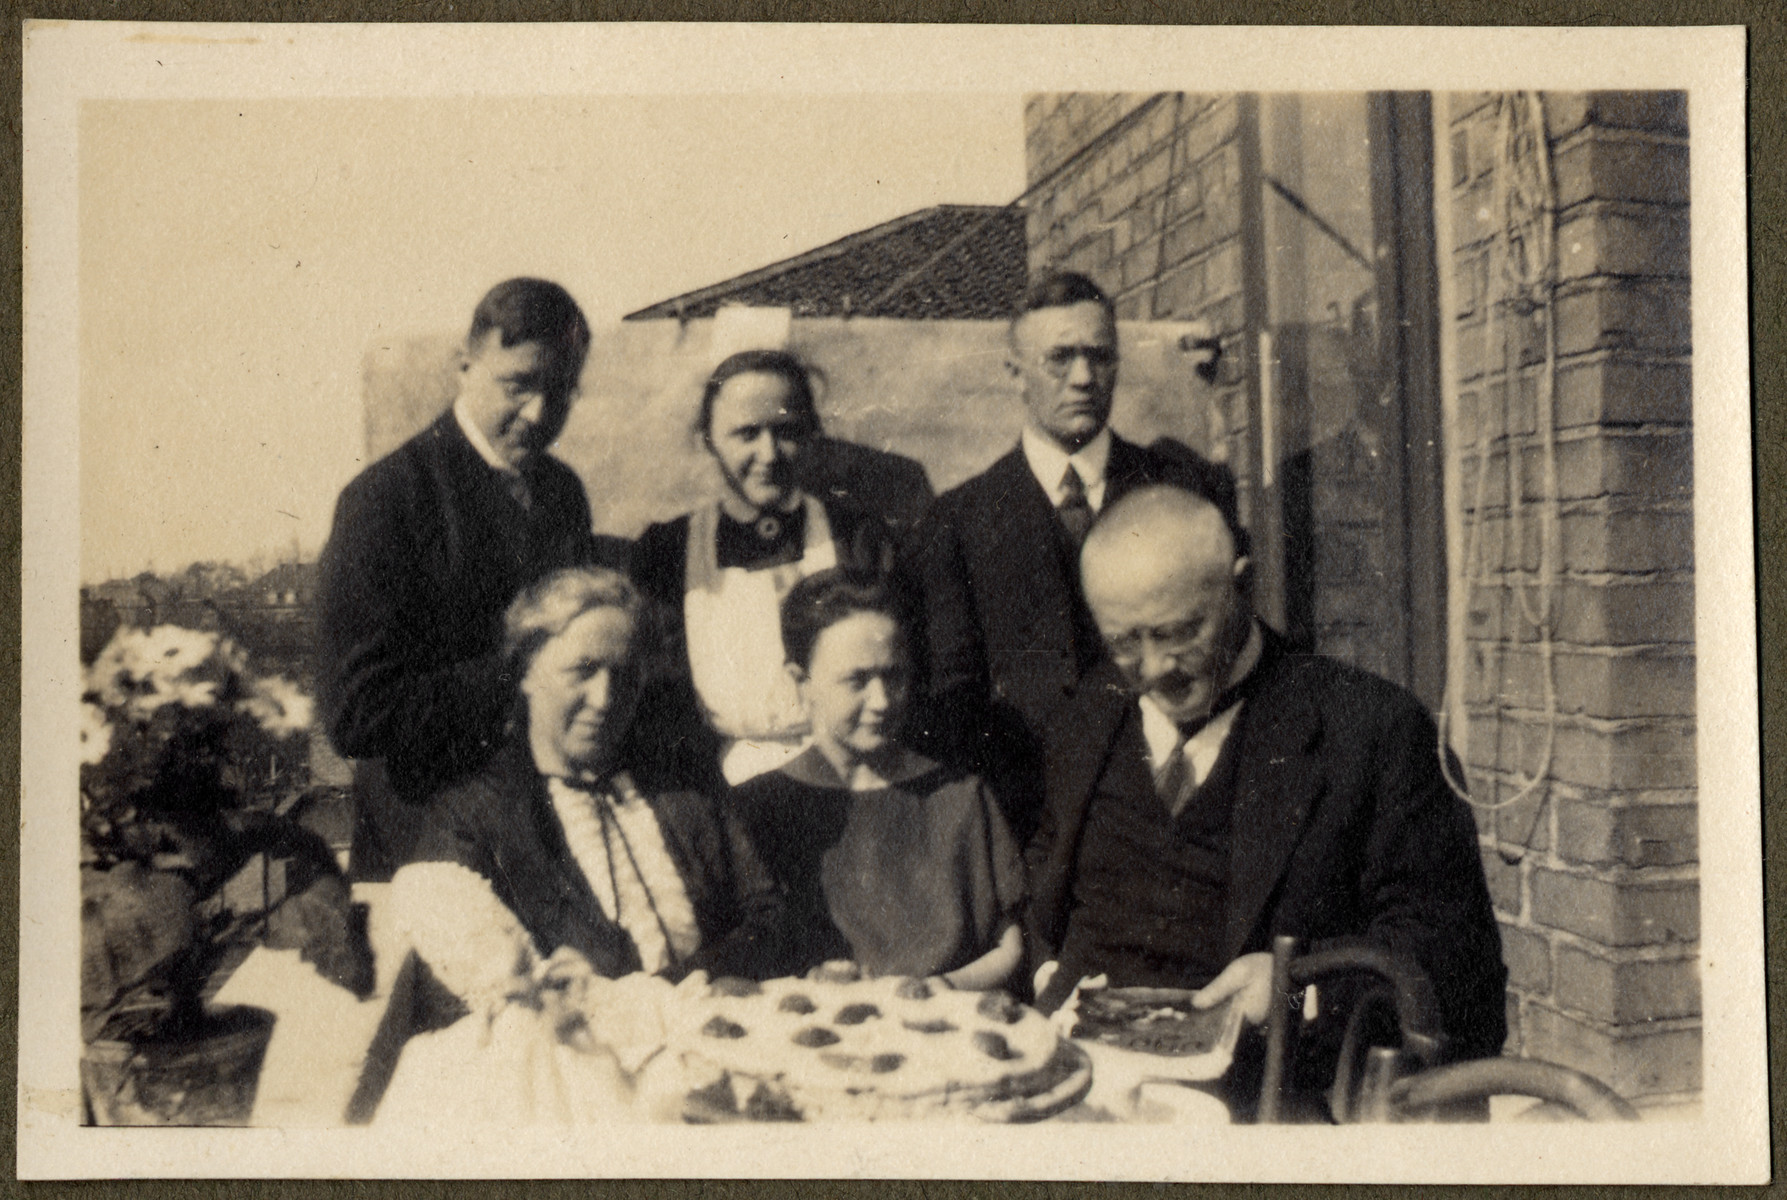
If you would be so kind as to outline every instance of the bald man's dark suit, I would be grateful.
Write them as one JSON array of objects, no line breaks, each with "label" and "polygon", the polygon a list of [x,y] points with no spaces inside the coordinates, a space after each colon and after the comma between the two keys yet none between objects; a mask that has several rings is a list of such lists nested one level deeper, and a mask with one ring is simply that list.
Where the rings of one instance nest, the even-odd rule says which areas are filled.
[{"label": "bald man's dark suit", "polygon": [[[1275,934],[1293,934],[1307,949],[1360,938],[1407,956],[1430,977],[1454,1058],[1499,1054],[1506,1033],[1504,991],[1507,976],[1470,813],[1441,774],[1434,721],[1416,698],[1398,686],[1330,658],[1293,652],[1269,629],[1266,648],[1224,749],[1234,769],[1224,960],[1269,950]],[[1047,740],[1046,809],[1026,857],[1032,892],[1026,930],[1038,961],[1059,953],[1080,903],[1075,884],[1090,814],[1112,799],[1158,805],[1137,701],[1108,661],[1090,673],[1071,701],[1059,708]],[[1098,973],[1100,963],[1063,964],[1062,976]],[[1185,979],[1180,986],[1199,986],[1208,980]]]}]

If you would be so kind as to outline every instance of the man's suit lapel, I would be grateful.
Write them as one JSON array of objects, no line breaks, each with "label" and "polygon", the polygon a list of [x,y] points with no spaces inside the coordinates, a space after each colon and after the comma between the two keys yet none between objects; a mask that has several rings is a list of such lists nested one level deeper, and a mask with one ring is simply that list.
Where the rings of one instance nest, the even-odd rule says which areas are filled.
[{"label": "man's suit lapel", "polygon": [[490,470],[466,438],[450,407],[430,428],[427,441],[428,467],[435,487],[435,504],[443,539],[443,559],[450,569],[464,562],[477,537],[470,525],[482,508],[477,502],[477,489],[482,481],[479,475]]},{"label": "man's suit lapel", "polygon": [[1231,864],[1228,909],[1228,942],[1231,959],[1243,951],[1277,890],[1313,808],[1326,784],[1319,748],[1323,730],[1321,715],[1286,672],[1281,649],[1263,669],[1271,672],[1248,697],[1238,730],[1236,791],[1232,813]]},{"label": "man's suit lapel", "polygon": [[1020,447],[998,460],[988,472],[993,504],[985,514],[983,536],[995,552],[991,557],[1004,579],[997,591],[996,602],[1009,607],[1009,618],[1034,624],[1029,640],[1040,645],[1072,645],[1074,637],[1074,606],[1078,598],[1073,579],[1074,566],[1064,541],[1065,531],[1047,494],[1036,480]]},{"label": "man's suit lapel", "polygon": [[[979,481],[972,540],[986,572],[985,606],[996,614],[1003,630],[1022,631],[1014,640],[1027,647],[1064,649],[1066,658],[1051,649],[1045,661],[1033,654],[1021,664],[1009,663],[1001,669],[1019,690],[1012,697],[1029,722],[1044,720],[1063,694],[1103,657],[1102,643],[1079,591],[1077,557],[1049,495],[1034,476],[1020,444],[990,466]],[[1148,452],[1114,436],[1106,471],[1105,504],[1153,479],[1153,458]]]},{"label": "man's suit lapel", "polygon": [[[995,462],[986,473],[993,501],[986,515],[989,530],[1001,544],[1049,549],[1061,569],[1051,574],[1049,599],[1077,599],[1077,559],[1053,502],[1032,472],[1020,445]],[[1123,494],[1153,480],[1152,461],[1147,452],[1114,435],[1106,468],[1103,504],[1107,506]],[[1012,555],[1009,563],[1027,590],[1037,573],[1023,555]]]},{"label": "man's suit lapel", "polygon": [[528,516],[498,474],[469,442],[450,408],[430,430],[431,468],[436,479],[449,563],[474,564],[476,570],[502,573],[501,586],[510,594],[524,581],[519,575],[531,549],[532,537]]},{"label": "man's suit lapel", "polygon": [[1104,506],[1109,506],[1128,492],[1154,481],[1153,461],[1146,451],[1113,434],[1105,475],[1106,487],[1103,497]]},{"label": "man's suit lapel", "polygon": [[[1065,566],[1066,561],[1061,522],[1049,498],[1030,470],[1027,460],[1019,446],[997,461],[990,470],[996,498],[996,510],[988,514],[1001,539],[1028,546],[1050,546]],[[1029,566],[1018,555],[1013,565],[1024,569]]]},{"label": "man's suit lapel", "polygon": [[1091,800],[1120,746],[1126,722],[1135,714],[1135,700],[1114,668],[1103,663],[1081,680],[1078,701],[1061,705],[1043,743],[1052,749],[1047,755],[1044,793],[1057,807],[1048,817],[1055,835],[1047,859],[1033,881],[1040,913],[1049,924],[1044,933],[1058,943],[1081,837]]}]

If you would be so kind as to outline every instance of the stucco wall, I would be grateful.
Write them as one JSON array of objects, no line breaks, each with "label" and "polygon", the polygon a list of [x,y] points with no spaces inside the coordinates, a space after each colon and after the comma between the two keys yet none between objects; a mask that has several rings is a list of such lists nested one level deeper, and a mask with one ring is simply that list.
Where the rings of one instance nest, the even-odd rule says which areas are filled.
[{"label": "stucco wall", "polygon": [[[1005,323],[990,321],[917,321],[831,318],[792,321],[787,344],[821,371],[820,411],[829,434],[920,460],[938,491],[953,486],[984,468],[1014,443],[1024,417],[1017,389],[1005,366]],[[677,515],[712,494],[709,460],[692,435],[702,381],[727,348],[714,346],[714,320],[633,322],[597,332],[582,383],[582,395],[554,452],[578,471],[588,489],[599,532],[633,537],[650,521]],[[1168,434],[1208,452],[1222,449],[1218,411],[1177,340],[1189,326],[1170,321],[1121,323],[1122,365],[1113,427],[1142,442]],[[454,336],[439,334],[384,341],[364,357],[365,428],[369,460],[387,452],[440,413],[452,399]]]}]

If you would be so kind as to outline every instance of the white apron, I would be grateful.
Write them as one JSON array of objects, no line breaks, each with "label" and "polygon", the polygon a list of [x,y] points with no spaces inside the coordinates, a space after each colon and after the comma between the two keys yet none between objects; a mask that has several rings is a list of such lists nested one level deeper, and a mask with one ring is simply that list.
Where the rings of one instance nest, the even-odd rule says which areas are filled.
[{"label": "white apron", "polygon": [[804,497],[806,520],[803,555],[797,562],[763,569],[721,568],[717,565],[718,506],[710,506],[691,513],[685,573],[684,622],[693,684],[707,720],[727,741],[721,760],[722,773],[733,785],[786,764],[803,750],[809,730],[795,684],[786,671],[779,615],[780,602],[800,579],[837,566],[837,554],[823,506],[811,497]]}]

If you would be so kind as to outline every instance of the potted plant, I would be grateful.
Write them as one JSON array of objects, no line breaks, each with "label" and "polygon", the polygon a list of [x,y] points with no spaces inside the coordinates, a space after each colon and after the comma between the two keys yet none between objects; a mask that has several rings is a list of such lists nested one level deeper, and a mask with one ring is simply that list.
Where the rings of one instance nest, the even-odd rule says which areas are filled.
[{"label": "potted plant", "polygon": [[254,674],[242,649],[219,634],[163,625],[151,629],[121,628],[86,671],[81,737],[82,1079],[91,1121],[103,1124],[225,1124],[246,1121],[273,1017],[259,1009],[219,1010],[204,1000],[221,973],[256,943],[300,951],[324,976],[364,998],[374,982],[363,922],[328,844],[291,818],[312,713],[309,699],[286,679]]}]

